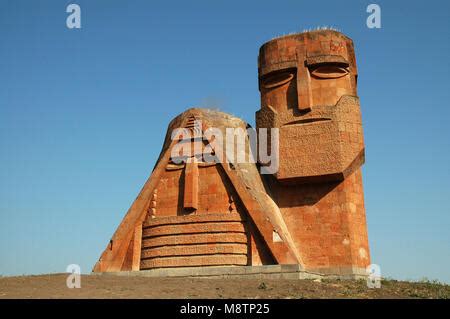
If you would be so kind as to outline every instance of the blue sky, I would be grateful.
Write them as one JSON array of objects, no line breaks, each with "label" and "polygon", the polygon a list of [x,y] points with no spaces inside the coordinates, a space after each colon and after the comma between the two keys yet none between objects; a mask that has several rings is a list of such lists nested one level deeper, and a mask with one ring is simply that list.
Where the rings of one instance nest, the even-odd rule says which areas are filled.
[{"label": "blue sky", "polygon": [[[150,173],[161,148],[167,124],[176,115],[191,106],[214,106],[254,123],[254,113],[259,107],[256,60],[259,46],[275,36],[323,25],[335,26],[355,41],[359,76],[359,95],[361,100],[366,147],[366,163],[363,169],[366,205],[372,261],[380,265],[383,275],[403,279],[418,279],[425,277],[450,282],[450,198],[449,101],[450,3],[446,1],[376,1],[382,8],[382,29],[366,28],[366,8],[372,1],[132,1],[92,0],[46,1],[0,0],[0,275],[34,274],[65,271],[67,264],[78,263],[84,272],[89,272]],[[70,3],[80,4],[82,12],[82,30],[69,30],[66,26],[66,6]]]}]

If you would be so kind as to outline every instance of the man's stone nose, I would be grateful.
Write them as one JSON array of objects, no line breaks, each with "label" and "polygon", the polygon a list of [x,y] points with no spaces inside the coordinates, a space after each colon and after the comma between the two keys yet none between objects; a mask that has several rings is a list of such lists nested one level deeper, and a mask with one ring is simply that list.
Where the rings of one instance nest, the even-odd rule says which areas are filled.
[{"label": "man's stone nose", "polygon": [[312,111],[312,106],[310,105],[303,105],[299,104],[298,110],[299,108],[300,112],[305,113]]},{"label": "man's stone nose", "polygon": [[303,113],[310,112],[312,109],[312,94],[310,89],[309,74],[308,68],[306,67],[299,67],[297,70],[297,91],[298,107],[299,111]]}]

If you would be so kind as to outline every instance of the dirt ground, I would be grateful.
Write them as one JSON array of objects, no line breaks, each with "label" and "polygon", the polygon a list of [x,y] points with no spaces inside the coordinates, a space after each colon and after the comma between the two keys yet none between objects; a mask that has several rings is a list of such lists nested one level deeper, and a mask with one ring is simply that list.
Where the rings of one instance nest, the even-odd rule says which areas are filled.
[{"label": "dirt ground", "polygon": [[450,286],[431,282],[403,282],[391,280],[383,280],[381,289],[368,289],[365,281],[329,280],[318,281],[308,280],[273,280],[251,279],[204,279],[182,278],[157,278],[135,277],[103,276],[83,275],[81,279],[81,289],[68,289],[66,285],[67,274],[52,274],[48,275],[9,277],[0,277],[0,298],[159,298],[167,299],[177,298],[303,298],[450,298]]}]

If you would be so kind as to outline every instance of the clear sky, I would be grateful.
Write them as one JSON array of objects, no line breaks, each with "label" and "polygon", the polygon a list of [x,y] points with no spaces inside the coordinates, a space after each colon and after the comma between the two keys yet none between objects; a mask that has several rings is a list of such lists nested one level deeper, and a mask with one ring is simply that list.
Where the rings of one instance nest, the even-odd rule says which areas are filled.
[{"label": "clear sky", "polygon": [[[159,154],[168,122],[189,106],[215,107],[243,118],[254,125],[254,112],[260,107],[257,83],[257,54],[260,45],[276,36],[324,25],[335,27],[354,39],[359,73],[359,94],[361,101],[366,148],[366,163],[363,169],[366,207],[372,261],[381,266],[382,275],[402,279],[419,279],[425,277],[450,282],[450,121],[449,53],[450,49],[450,1],[261,1],[185,1],[44,0],[38,1],[0,0],[0,275],[34,274],[65,271],[67,264],[80,264],[83,272],[90,272],[116,228],[148,177]],[[82,28],[70,30],[66,26],[66,5],[77,2],[81,7]],[[368,29],[366,8],[371,2],[379,3],[382,11],[382,29]]]}]

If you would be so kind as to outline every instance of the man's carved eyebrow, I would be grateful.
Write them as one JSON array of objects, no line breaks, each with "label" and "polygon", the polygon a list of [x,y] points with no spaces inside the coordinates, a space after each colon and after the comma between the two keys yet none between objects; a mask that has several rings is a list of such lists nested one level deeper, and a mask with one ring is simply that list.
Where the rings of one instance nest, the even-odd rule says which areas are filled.
[{"label": "man's carved eyebrow", "polygon": [[320,55],[318,56],[308,57],[305,62],[307,66],[313,66],[317,65],[330,63],[339,64],[346,66],[346,67],[349,66],[349,62],[343,57],[340,55]]},{"label": "man's carved eyebrow", "polygon": [[265,65],[260,67],[260,72],[259,77],[261,78],[273,72],[285,70],[290,69],[296,69],[297,67],[297,60],[293,60],[289,61],[286,61],[277,63],[273,63],[269,65]]}]

